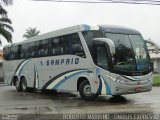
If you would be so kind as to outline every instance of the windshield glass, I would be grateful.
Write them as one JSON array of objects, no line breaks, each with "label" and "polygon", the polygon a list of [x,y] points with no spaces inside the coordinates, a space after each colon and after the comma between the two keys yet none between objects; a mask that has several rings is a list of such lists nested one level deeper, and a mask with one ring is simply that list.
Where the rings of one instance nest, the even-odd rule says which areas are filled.
[{"label": "windshield glass", "polygon": [[149,67],[149,57],[147,53],[147,50],[145,42],[144,42],[142,37],[139,35],[129,35],[130,40],[133,47],[133,49],[136,61],[136,65],[137,71],[144,71],[148,69]]},{"label": "windshield glass", "polygon": [[114,69],[116,69],[122,71],[128,71],[126,72],[133,71],[148,71],[149,65],[149,59],[148,55],[146,51],[147,51],[145,43],[143,39],[140,35],[133,35],[121,34],[109,33],[105,33],[106,37],[114,41],[116,46],[116,53],[114,57],[113,58],[113,65]]}]

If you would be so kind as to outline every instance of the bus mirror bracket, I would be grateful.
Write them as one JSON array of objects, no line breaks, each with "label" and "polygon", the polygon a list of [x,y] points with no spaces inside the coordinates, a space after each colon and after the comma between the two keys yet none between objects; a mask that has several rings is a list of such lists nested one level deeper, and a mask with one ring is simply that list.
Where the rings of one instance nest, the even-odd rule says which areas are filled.
[{"label": "bus mirror bracket", "polygon": [[95,38],[92,40],[99,41],[106,43],[109,47],[111,55],[114,55],[116,51],[115,48],[115,44],[111,39],[103,38]]},{"label": "bus mirror bracket", "polygon": [[155,54],[158,54],[159,53],[159,49],[160,49],[158,45],[152,41],[148,40],[145,40],[145,42],[150,44],[154,46],[155,48]]}]

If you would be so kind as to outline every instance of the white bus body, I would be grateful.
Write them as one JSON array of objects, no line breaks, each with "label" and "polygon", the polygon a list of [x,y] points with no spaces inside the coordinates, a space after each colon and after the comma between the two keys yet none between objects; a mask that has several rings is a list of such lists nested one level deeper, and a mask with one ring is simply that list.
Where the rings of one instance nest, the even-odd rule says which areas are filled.
[{"label": "white bus body", "polygon": [[110,95],[118,95],[127,94],[150,91],[152,88],[152,74],[150,64],[150,59],[147,50],[146,45],[140,33],[135,30],[122,27],[112,26],[96,26],[82,25],[78,25],[73,27],[63,29],[55,31],[34,37],[19,43],[15,43],[4,47],[4,61],[3,59],[4,76],[5,80],[8,85],[15,85],[18,91],[26,91],[31,88],[42,90],[71,91],[79,91],[82,98],[87,99],[92,99],[96,97],[101,94]]}]

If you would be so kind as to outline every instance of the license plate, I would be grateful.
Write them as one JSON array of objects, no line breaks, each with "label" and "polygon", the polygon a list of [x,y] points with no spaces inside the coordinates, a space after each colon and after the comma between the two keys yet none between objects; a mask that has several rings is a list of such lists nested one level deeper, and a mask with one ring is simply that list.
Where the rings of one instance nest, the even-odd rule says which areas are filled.
[{"label": "license plate", "polygon": [[142,88],[140,87],[136,87],[135,90],[137,92],[141,92]]}]

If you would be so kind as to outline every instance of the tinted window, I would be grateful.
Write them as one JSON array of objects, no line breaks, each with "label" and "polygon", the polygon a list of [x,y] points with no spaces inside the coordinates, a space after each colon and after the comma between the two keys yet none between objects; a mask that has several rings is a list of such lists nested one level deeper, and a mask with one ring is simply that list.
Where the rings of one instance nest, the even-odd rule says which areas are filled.
[{"label": "tinted window", "polygon": [[17,55],[17,59],[21,59],[22,47],[22,45],[18,45],[17,48],[18,46]]},{"label": "tinted window", "polygon": [[107,67],[108,69],[108,63],[107,56],[107,52],[105,46],[105,45],[101,46],[97,46],[96,49],[96,56],[97,54],[96,60],[96,64],[101,67],[106,69]]},{"label": "tinted window", "polygon": [[28,58],[28,54],[27,50],[28,44],[23,44],[22,46],[21,59],[23,59]]},{"label": "tinted window", "polygon": [[4,48],[3,52],[4,50],[4,55],[3,56],[5,60],[9,60],[10,58],[10,49],[11,48],[8,47]]},{"label": "tinted window", "polygon": [[39,57],[43,57],[48,56],[48,40],[40,40],[42,41],[37,41],[36,44],[36,56]]},{"label": "tinted window", "polygon": [[103,33],[100,31],[86,31],[82,32],[83,35],[89,49],[92,57],[94,61],[95,57],[94,59],[95,55],[95,51],[94,53],[95,48],[93,48],[93,38],[103,38]]},{"label": "tinted window", "polygon": [[72,50],[72,40],[71,35],[65,35],[67,36],[63,36],[64,40],[63,47],[64,45],[64,54],[72,54],[73,53]]},{"label": "tinted window", "polygon": [[100,31],[85,31],[82,33],[86,41],[87,45],[94,43],[93,42],[93,38],[102,38],[103,36],[102,32]]},{"label": "tinted window", "polygon": [[28,43],[28,51],[27,49],[28,53],[28,57],[31,58],[36,57],[35,47],[36,49],[35,44],[35,42],[30,42],[32,43]]},{"label": "tinted window", "polygon": [[17,59],[17,56],[18,46],[12,46],[11,48],[10,59],[13,60]]},{"label": "tinted window", "polygon": [[63,54],[63,38],[61,37],[58,37],[50,39],[50,46],[49,44],[50,48],[50,55],[59,55]]},{"label": "tinted window", "polygon": [[85,57],[85,56],[81,42],[79,37],[78,34],[72,34],[71,37],[72,48],[72,52],[73,54],[81,57]]},{"label": "tinted window", "polygon": [[60,37],[52,38],[49,40],[49,55],[58,55],[73,54],[81,57],[85,57],[84,51],[79,37],[77,33],[75,34],[65,35]]},{"label": "tinted window", "polygon": [[[76,34],[71,34],[62,36],[39,41],[28,43],[16,46],[12,46],[11,49],[11,54],[10,56],[12,60],[15,59],[22,59],[31,58],[42,57],[49,56],[60,55],[71,54],[76,55],[81,57],[85,57],[85,54],[79,37],[78,33],[74,33]],[[7,59],[7,54],[9,54],[6,47],[6,57]]]}]

